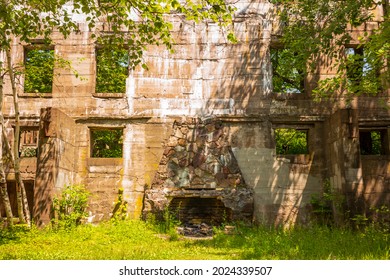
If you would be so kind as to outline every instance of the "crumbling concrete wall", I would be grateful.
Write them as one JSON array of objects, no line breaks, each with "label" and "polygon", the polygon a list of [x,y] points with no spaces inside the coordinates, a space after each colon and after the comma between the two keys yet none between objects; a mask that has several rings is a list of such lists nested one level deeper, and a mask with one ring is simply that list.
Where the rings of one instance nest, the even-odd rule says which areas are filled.
[{"label": "crumbling concrete wall", "polygon": [[34,206],[33,215],[40,224],[45,224],[49,223],[52,216],[52,200],[55,195],[59,195],[65,186],[75,183],[74,179],[76,168],[76,159],[78,147],[75,144],[75,140],[78,134],[77,127],[75,121],[59,110],[54,108],[42,109],[39,131],[39,142],[37,160],[37,167],[34,192],[35,201]]},{"label": "crumbling concrete wall", "polygon": [[[281,94],[272,92],[272,68],[270,64],[269,48],[274,44],[279,30],[269,3],[265,1],[242,1],[235,3],[237,9],[234,24],[239,43],[231,45],[215,24],[186,22],[172,14],[175,53],[171,54],[160,46],[150,46],[143,57],[149,67],[148,71],[138,68],[130,72],[124,93],[107,94],[95,92],[96,60],[96,46],[89,37],[90,31],[80,17],[79,22],[80,31],[65,39],[57,33],[53,34],[53,46],[56,54],[71,62],[72,69],[55,68],[52,94],[23,93],[23,76],[19,88],[22,125],[41,122],[40,138],[35,187],[35,217],[46,222],[49,216],[48,204],[55,192],[68,183],[83,184],[93,193],[90,205],[91,222],[109,218],[119,188],[123,188],[130,218],[139,218],[143,213],[145,190],[152,186],[175,127],[174,123],[185,117],[206,119],[211,117],[221,122],[226,142],[235,158],[246,187],[253,199],[253,219],[258,222],[264,221],[277,224],[285,224],[308,221],[307,207],[313,194],[321,193],[324,183],[329,180],[334,188],[345,194],[358,189],[366,197],[367,205],[389,204],[389,155],[377,157],[360,156],[358,129],[362,124],[389,128],[390,112],[380,104],[390,104],[390,92],[386,91],[376,97],[360,97],[349,105],[352,110],[348,116],[345,103],[326,101],[316,104],[310,95],[313,84],[320,78],[332,76],[329,65],[320,65],[319,77],[308,77],[304,94]],[[123,155],[121,159],[91,158],[91,128],[113,128],[123,128]],[[274,130],[280,127],[303,128],[309,131],[308,155],[276,155]],[[6,120],[11,124],[14,117],[9,81],[5,82],[3,107]],[[14,63],[23,63],[24,46],[15,40],[12,47]],[[164,189],[157,196],[168,201],[173,197],[164,196]],[[53,108],[44,114],[40,115],[41,108]],[[33,177],[26,168],[25,177]],[[74,76],[74,71],[78,71],[79,77]],[[212,191],[205,196],[212,197]]]}]

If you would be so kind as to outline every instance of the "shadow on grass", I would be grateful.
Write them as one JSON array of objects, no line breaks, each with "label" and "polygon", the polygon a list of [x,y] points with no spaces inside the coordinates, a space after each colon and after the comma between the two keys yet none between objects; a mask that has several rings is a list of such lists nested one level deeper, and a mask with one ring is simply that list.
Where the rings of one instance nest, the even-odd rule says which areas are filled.
[{"label": "shadow on grass", "polygon": [[13,227],[9,229],[9,228],[6,229],[0,228],[0,245],[6,244],[12,242],[16,242],[20,241],[22,237],[30,233],[31,231],[28,227],[27,225],[18,225],[18,224],[13,226]]},{"label": "shadow on grass", "polygon": [[212,240],[198,240],[188,244],[188,246],[198,246],[213,248],[218,248],[228,253],[230,250],[234,259],[280,259],[284,260],[307,259],[317,260],[336,259],[389,259],[390,255],[389,235],[380,231],[370,230],[359,232],[347,229],[341,229],[318,226],[311,227],[298,227],[290,230],[276,229],[272,229],[265,227],[237,227],[235,232],[231,235],[227,235],[221,230],[216,232]]}]

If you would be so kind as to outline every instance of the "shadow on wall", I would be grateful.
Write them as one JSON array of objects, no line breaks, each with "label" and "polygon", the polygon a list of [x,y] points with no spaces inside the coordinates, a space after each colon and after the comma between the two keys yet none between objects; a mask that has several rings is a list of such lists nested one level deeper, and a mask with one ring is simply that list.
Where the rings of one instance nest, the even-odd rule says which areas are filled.
[{"label": "shadow on wall", "polygon": [[34,191],[34,196],[35,200],[33,214],[38,225],[48,224],[53,216],[52,209],[52,201],[57,192],[61,190],[66,184],[70,184],[71,177],[75,170],[75,139],[77,136],[75,132],[75,122],[63,112],[54,108],[45,108],[41,110],[41,118],[39,126],[39,136],[37,162],[36,177]]},{"label": "shadow on wall", "polygon": [[[384,87],[383,91],[379,93],[373,98],[364,95],[356,97],[356,110],[358,121],[355,129],[358,133],[359,138],[357,142],[358,147],[356,156],[359,163],[359,171],[356,175],[357,179],[361,183],[352,185],[351,189],[347,191],[348,206],[355,206],[350,210],[355,214],[361,214],[372,217],[374,220],[380,218],[378,215],[383,206],[387,209],[387,223],[390,222],[390,217],[388,212],[390,208],[390,130],[389,126],[390,122],[389,109],[388,105],[389,103],[390,89]],[[380,139],[372,140],[373,135],[369,133],[376,131],[380,135]],[[367,147],[367,143],[371,151],[364,151]],[[361,133],[368,134],[368,139]],[[375,148],[381,150],[375,152]]]},{"label": "shadow on wall", "polygon": [[35,201],[33,211],[33,216],[38,226],[42,226],[49,223],[53,215],[52,210],[52,206],[54,191],[54,182],[56,175],[54,172],[56,165],[56,160],[59,160],[57,147],[55,144],[55,138],[50,137],[51,114],[51,110],[42,110],[41,119],[39,129],[39,136],[37,158],[37,168],[34,192]]},{"label": "shadow on wall", "polygon": [[[309,94],[305,93],[299,94],[274,95],[272,87],[272,66],[270,62],[269,49],[271,45],[273,29],[272,14],[267,11],[262,14],[257,14],[257,22],[245,21],[237,22],[235,26],[240,42],[235,45],[227,45],[230,56],[225,60],[234,62],[230,65],[223,65],[224,61],[220,62],[226,70],[214,95],[207,100],[204,115],[210,114],[221,115],[223,120],[232,150],[237,160],[246,184],[254,190],[254,221],[280,225],[286,225],[301,222],[308,222],[308,214],[306,207],[310,202],[311,196],[322,192],[321,158],[313,154],[307,155],[276,156],[272,125],[273,121],[297,124],[302,115],[309,115],[326,110],[325,106],[313,106]],[[246,11],[252,10],[257,3],[249,3]]]},{"label": "shadow on wall", "polygon": [[[246,183],[254,189],[254,222],[286,226],[297,223],[308,223],[310,220],[310,204],[312,196],[316,194],[321,194],[322,190],[322,179],[316,166],[314,154],[308,155],[296,155],[276,156],[273,148],[258,147],[254,146],[250,147],[242,147],[239,142],[233,149],[233,150],[243,174]],[[237,133],[241,134],[242,130]]]}]

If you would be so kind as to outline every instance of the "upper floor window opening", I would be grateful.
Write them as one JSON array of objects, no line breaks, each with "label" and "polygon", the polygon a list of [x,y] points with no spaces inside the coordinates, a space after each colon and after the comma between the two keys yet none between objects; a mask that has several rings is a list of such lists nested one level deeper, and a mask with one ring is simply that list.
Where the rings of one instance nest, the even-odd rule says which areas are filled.
[{"label": "upper floor window opening", "polygon": [[29,93],[52,93],[53,78],[55,58],[54,52],[54,48],[42,45],[33,45],[25,48],[25,57],[24,61],[25,65],[24,92]]},{"label": "upper floor window opening", "polygon": [[118,49],[100,48],[96,48],[96,86],[95,93],[124,93],[126,90],[126,80],[128,76],[129,72],[129,53],[127,49]]},{"label": "upper floor window opening", "polygon": [[300,69],[297,54],[286,48],[270,48],[270,59],[272,67],[272,78],[273,92],[278,93],[303,93],[305,84],[304,83],[304,72]]},{"label": "upper floor window opening", "polygon": [[380,78],[380,74],[377,63],[375,61],[375,57],[370,54],[363,46],[358,46],[354,47],[345,47],[346,64],[347,89],[349,93],[358,94],[375,94],[379,92],[382,88]]}]

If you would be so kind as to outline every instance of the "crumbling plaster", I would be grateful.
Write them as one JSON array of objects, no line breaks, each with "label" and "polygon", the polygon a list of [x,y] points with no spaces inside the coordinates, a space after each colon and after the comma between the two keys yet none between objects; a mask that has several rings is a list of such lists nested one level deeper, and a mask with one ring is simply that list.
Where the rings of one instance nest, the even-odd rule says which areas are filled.
[{"label": "crumbling plaster", "polygon": [[[315,103],[310,96],[311,82],[307,83],[305,93],[297,95],[282,95],[272,93],[272,76],[268,50],[279,30],[269,3],[262,1],[238,1],[234,27],[240,43],[232,44],[227,41],[223,32],[214,24],[182,22],[172,14],[173,34],[176,42],[173,55],[159,46],[149,46],[143,57],[149,68],[148,72],[141,68],[131,71],[127,80],[125,93],[112,95],[95,93],[95,45],[89,37],[89,31],[80,17],[80,32],[64,40],[59,34],[53,34],[53,44],[56,54],[72,62],[72,69],[55,69],[52,94],[46,96],[23,92],[22,79],[19,88],[22,124],[40,121],[41,131],[35,185],[35,200],[34,215],[39,216],[43,223],[48,223],[50,200],[65,184],[84,184],[92,194],[90,205],[90,222],[109,218],[119,188],[124,188],[124,197],[128,204],[128,217],[137,218],[142,215],[145,187],[151,186],[175,123],[186,117],[205,119],[211,117],[223,124],[229,145],[236,159],[246,184],[253,192],[254,203],[253,220],[259,222],[284,223],[307,222],[308,214],[305,209],[313,194],[321,193],[324,181],[330,177],[333,186],[342,191],[355,186],[367,186],[365,196],[386,194],[383,203],[389,203],[389,156],[383,156],[376,169],[360,162],[357,139],[347,137],[348,127],[342,119],[345,110],[342,102],[331,102]],[[95,159],[90,156],[90,127],[120,127],[124,129],[123,154],[122,159]],[[309,155],[283,156],[276,155],[273,134],[273,128],[285,126],[310,128]],[[380,118],[382,125],[390,125],[390,112],[380,106],[379,100],[389,103],[389,91],[377,98],[360,98],[351,104],[355,113],[353,127],[358,130],[360,119],[365,118],[374,122]],[[14,118],[10,85],[5,83],[4,116],[11,127]],[[46,111],[41,112],[41,108],[49,108],[58,116],[50,118],[48,126],[53,127],[56,133],[43,136]],[[13,59],[16,64],[23,62],[23,45],[15,39],[13,43]],[[324,64],[321,74],[330,75],[328,66]],[[46,209],[37,203],[47,199]],[[30,178],[32,173],[26,171],[23,175]],[[79,78],[75,76],[73,71],[77,71]],[[12,171],[8,178],[12,180]]]}]

